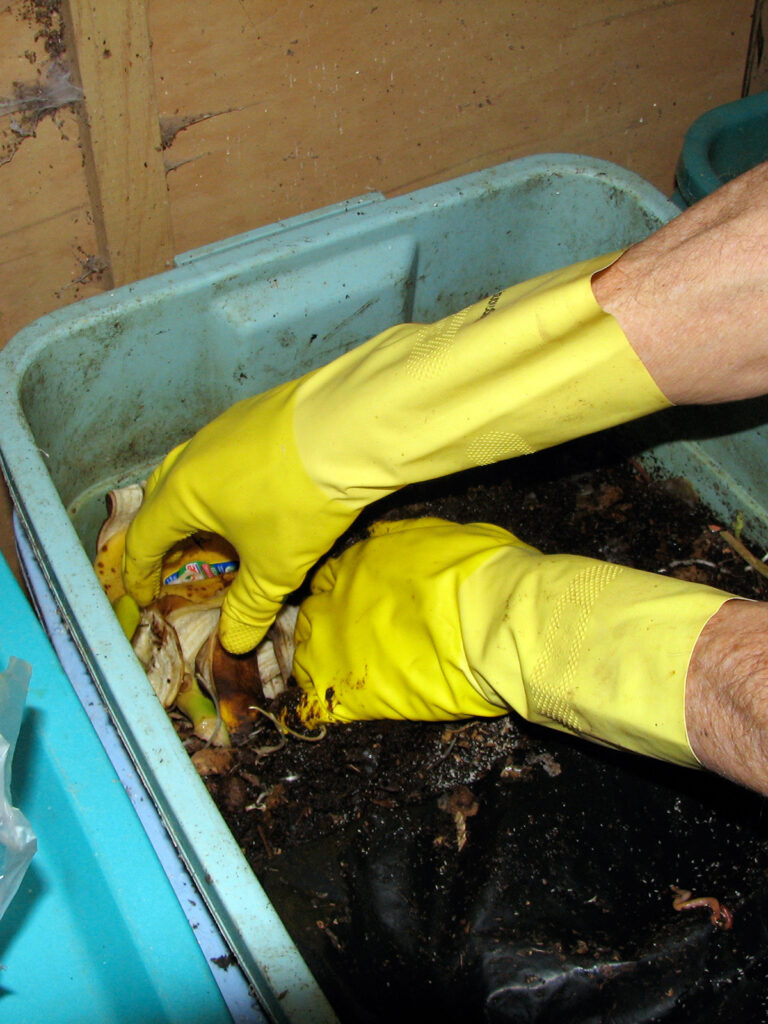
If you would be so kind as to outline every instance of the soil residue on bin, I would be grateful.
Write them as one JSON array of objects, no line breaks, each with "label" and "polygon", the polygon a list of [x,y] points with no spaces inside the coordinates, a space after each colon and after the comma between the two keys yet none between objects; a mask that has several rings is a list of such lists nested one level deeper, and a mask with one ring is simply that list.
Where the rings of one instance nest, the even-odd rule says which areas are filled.
[{"label": "soil residue on bin", "polygon": [[[425,1019],[508,1022],[693,1021],[766,1020],[768,820],[763,799],[714,777],[587,744],[509,717],[454,723],[375,723],[333,727],[321,743],[288,742],[276,753],[261,757],[255,749],[275,742],[268,722],[204,776],[208,789],[303,955],[345,1023]],[[609,448],[603,435],[546,453],[409,489],[371,511],[367,518],[438,515],[455,521],[494,521],[545,551],[582,554],[702,582],[748,597],[766,598],[768,583],[710,529],[713,519],[684,480],[653,481],[639,462]],[[706,908],[675,911],[675,887],[720,900],[735,916],[730,932],[713,926]],[[191,753],[196,744],[178,724]]]}]

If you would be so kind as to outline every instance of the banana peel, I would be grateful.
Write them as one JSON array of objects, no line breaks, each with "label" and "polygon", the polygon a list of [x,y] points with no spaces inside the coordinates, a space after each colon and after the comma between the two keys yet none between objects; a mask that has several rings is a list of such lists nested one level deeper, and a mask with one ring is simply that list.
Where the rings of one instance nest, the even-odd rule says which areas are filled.
[{"label": "banana peel", "polygon": [[143,488],[137,484],[110,491],[106,496],[108,516],[101,528],[97,540],[97,550],[94,566],[95,571],[103,590],[114,607],[116,601],[125,594],[122,576],[122,566],[126,532],[130,523],[141,506],[143,499]]},{"label": "banana peel", "polygon": [[[237,561],[236,551],[226,540],[216,535],[199,533],[176,545],[166,554],[163,563],[160,595],[175,594],[196,602],[206,600],[224,592],[231,581],[233,573],[224,574],[179,582],[166,582],[189,565],[210,565],[233,564]],[[98,534],[94,569],[102,587],[113,606],[125,593],[122,575],[122,566],[126,535],[129,525],[143,503],[144,490],[139,483],[111,490],[106,496],[108,515]]]},{"label": "banana peel", "polygon": [[[201,533],[178,544],[166,554],[162,569],[163,581],[158,599],[142,610],[125,591],[121,577],[126,531],[143,502],[143,488],[137,484],[113,490],[107,496],[107,517],[98,535],[94,570],[161,703],[168,709],[175,708],[188,718],[196,735],[212,746],[230,746],[232,735],[251,729],[266,696],[261,684],[258,652],[236,658],[226,653],[218,641],[218,624],[224,595],[234,576],[234,571],[221,571],[221,567],[236,566],[237,553],[222,537]],[[272,696],[283,684],[271,644],[267,660],[275,662],[267,688],[267,697]],[[208,575],[209,566],[218,567],[216,573]]]},{"label": "banana peel", "polygon": [[136,602],[127,594],[123,593],[112,602],[113,609],[124,633],[129,641],[131,641],[139,624],[141,617],[141,610]]},{"label": "banana peel", "polygon": [[223,648],[214,629],[197,655],[196,664],[196,676],[208,691],[215,696],[223,722],[230,734],[236,734],[246,726],[250,727],[258,716],[258,707],[262,707],[265,701],[258,668],[258,658],[254,655],[232,655]]},{"label": "banana peel", "polygon": [[[196,677],[190,670],[184,656],[185,643],[189,649],[190,643],[186,631],[182,630],[182,636],[178,637],[179,630],[174,626],[179,641],[185,670],[175,692],[174,706],[190,721],[197,736],[213,746],[224,747],[230,746],[228,731],[221,719],[211,698],[202,690]],[[113,609],[128,640],[133,641],[139,626],[143,622],[141,609],[129,595],[123,594],[113,602]],[[157,666],[150,668],[142,662],[151,684],[161,702],[166,706],[162,691],[155,678],[163,673]],[[201,615],[197,617],[203,621],[203,629],[212,627],[206,625]],[[141,656],[134,645],[134,649],[141,660]],[[174,647],[172,639],[168,644]]]},{"label": "banana peel", "polygon": [[155,608],[150,607],[142,612],[139,623],[132,639],[132,646],[148,677],[158,698],[164,707],[168,708],[174,704],[184,677],[184,660],[181,645],[176,632]]},{"label": "banana peel", "polygon": [[195,676],[185,675],[176,698],[175,706],[192,724],[195,735],[212,747],[229,748],[231,744],[229,732],[212,699],[201,688]]}]

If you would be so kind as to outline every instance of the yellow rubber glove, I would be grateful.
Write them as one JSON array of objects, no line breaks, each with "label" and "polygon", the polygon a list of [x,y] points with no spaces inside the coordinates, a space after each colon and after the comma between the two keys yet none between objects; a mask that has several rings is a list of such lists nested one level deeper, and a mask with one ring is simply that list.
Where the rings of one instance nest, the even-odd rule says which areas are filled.
[{"label": "yellow rubber glove", "polygon": [[686,673],[693,647],[706,622],[732,595],[704,586],[578,556],[542,554],[499,527],[483,524],[464,526],[429,518],[378,525],[373,535],[322,566],[312,581],[312,595],[301,604],[295,634],[294,675],[305,693],[299,713],[305,723],[393,718],[427,721],[502,714],[514,709],[526,719],[607,744],[686,765],[698,764],[687,740],[684,711]]},{"label": "yellow rubber glove", "polygon": [[176,541],[200,529],[222,535],[237,549],[242,567],[222,609],[221,642],[234,653],[251,649],[267,629],[285,595],[299,586],[309,569],[368,503],[406,484],[527,453],[655,411],[668,404],[630,346],[615,320],[600,309],[591,291],[591,275],[615,258],[608,256],[582,263],[513,287],[433,325],[398,325],[303,378],[235,405],[170,454],[150,478],[144,504],[128,532],[124,568],[125,588],[142,605],[157,594],[161,555]]}]

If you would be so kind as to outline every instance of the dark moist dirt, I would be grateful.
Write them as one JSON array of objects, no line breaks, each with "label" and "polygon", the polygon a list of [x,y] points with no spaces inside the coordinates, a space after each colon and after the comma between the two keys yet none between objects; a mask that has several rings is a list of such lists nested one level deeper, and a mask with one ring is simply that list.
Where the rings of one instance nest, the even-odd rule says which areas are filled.
[{"label": "dark moist dirt", "polygon": [[[763,799],[708,775],[605,749],[508,717],[459,723],[375,723],[333,727],[320,743],[289,741],[279,751],[262,757],[258,749],[275,744],[276,734],[267,722],[236,749],[226,772],[205,777],[208,789],[303,955],[344,1022],[424,1019],[424,1014],[448,1021],[696,1021],[767,1020],[767,821]],[[367,519],[435,515],[461,522],[486,521],[499,524],[546,552],[571,552],[706,583],[746,597],[766,598],[768,583],[726,545],[685,480],[652,480],[639,462],[611,450],[602,435],[539,455],[410,489],[371,511]],[[723,901],[735,915],[730,932],[713,927],[707,909],[674,912],[672,885]],[[363,535],[363,520],[342,545]]]}]

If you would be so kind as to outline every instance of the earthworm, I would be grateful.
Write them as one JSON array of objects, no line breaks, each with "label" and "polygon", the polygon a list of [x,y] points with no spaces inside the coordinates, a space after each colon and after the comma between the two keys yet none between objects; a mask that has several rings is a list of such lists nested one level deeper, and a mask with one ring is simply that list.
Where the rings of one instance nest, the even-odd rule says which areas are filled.
[{"label": "earthworm", "polygon": [[723,930],[728,930],[732,927],[733,919],[731,912],[714,897],[693,897],[690,891],[681,889],[675,886],[670,886],[671,890],[675,895],[673,902],[673,908],[677,911],[706,907],[710,910],[710,920],[713,925]]}]

